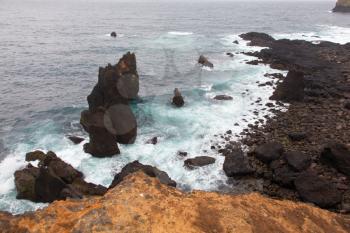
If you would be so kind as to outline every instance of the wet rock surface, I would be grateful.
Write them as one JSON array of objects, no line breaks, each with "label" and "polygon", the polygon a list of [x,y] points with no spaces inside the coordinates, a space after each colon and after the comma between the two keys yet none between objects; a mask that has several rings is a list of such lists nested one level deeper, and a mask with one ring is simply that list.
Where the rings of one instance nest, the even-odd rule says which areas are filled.
[{"label": "wet rock surface", "polygon": [[35,167],[29,164],[24,169],[16,171],[14,175],[15,177],[15,184],[17,192],[17,198],[30,200],[36,202],[52,202],[56,200],[64,200],[67,198],[82,198],[83,196],[98,195],[103,195],[107,190],[105,187],[86,182],[84,181],[82,173],[63,161],[53,152],[44,153],[40,151],[35,151],[26,154],[26,161],[32,161],[39,160],[39,166]]},{"label": "wet rock surface", "polygon": [[193,169],[197,167],[201,167],[209,165],[215,163],[216,159],[211,157],[205,156],[199,156],[197,157],[185,160],[184,163],[184,165],[188,168]]},{"label": "wet rock surface", "polygon": [[226,95],[217,95],[213,98],[216,100],[223,100],[224,101],[233,100],[233,97]]},{"label": "wet rock surface", "polygon": [[185,103],[184,99],[181,93],[178,88],[175,88],[174,92],[174,96],[172,100],[172,104],[177,107],[182,107]]},{"label": "wet rock surface", "polygon": [[214,68],[213,62],[212,64],[205,56],[201,55],[198,60],[198,63],[206,67],[213,68]]},{"label": "wet rock surface", "polygon": [[68,136],[68,139],[73,142],[73,143],[77,145],[78,144],[79,144],[85,140],[86,139],[76,136]]},{"label": "wet rock surface", "polygon": [[136,98],[139,90],[139,77],[137,71],[135,54],[127,53],[121,58],[117,64],[113,66],[109,64],[104,68],[100,67],[98,77],[98,81],[88,98],[89,109],[82,112],[80,122],[83,127],[89,134],[90,141],[84,145],[85,152],[97,157],[109,157],[120,153],[117,143],[126,144],[133,144],[137,135],[137,126],[136,119],[129,105],[129,101]]},{"label": "wet rock surface", "polygon": [[231,152],[226,154],[223,166],[223,169],[225,173],[228,177],[242,176],[247,175],[254,173],[254,171],[250,165],[242,150],[240,149],[235,149]]}]

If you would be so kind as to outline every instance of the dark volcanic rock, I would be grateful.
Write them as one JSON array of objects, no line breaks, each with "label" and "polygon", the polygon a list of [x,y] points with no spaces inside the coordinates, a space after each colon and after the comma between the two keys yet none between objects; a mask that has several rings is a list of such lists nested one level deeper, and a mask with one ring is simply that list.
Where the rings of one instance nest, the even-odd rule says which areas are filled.
[{"label": "dark volcanic rock", "polygon": [[270,143],[266,143],[257,147],[253,153],[254,154],[256,158],[265,163],[268,163],[274,160],[275,160],[279,159],[283,152],[283,145],[277,142],[268,142]]},{"label": "dark volcanic rock", "polygon": [[155,167],[150,166],[148,165],[144,165],[138,162],[139,161],[135,161],[133,162],[128,164],[124,167],[120,173],[116,174],[113,180],[111,186],[110,184],[109,189],[113,188],[121,182],[122,182],[123,178],[129,175],[130,174],[141,170],[142,171],[147,175],[151,177],[156,177],[162,183],[169,186],[176,187],[176,182],[171,179],[166,172],[160,170]]},{"label": "dark volcanic rock", "polygon": [[321,160],[325,163],[330,165],[334,167],[340,172],[344,173],[345,175],[350,176],[350,152],[349,148],[345,145],[338,143],[331,143],[324,147],[324,148],[321,154]]},{"label": "dark volcanic rock", "polygon": [[152,138],[147,141],[146,140],[146,144],[151,144],[156,145],[158,142],[158,138],[156,137],[154,137]]},{"label": "dark volcanic rock", "polygon": [[338,0],[334,9],[333,8],[333,12],[339,12],[346,13],[350,13],[350,1],[348,0]]},{"label": "dark volcanic rock", "polygon": [[289,134],[288,132],[288,137],[293,141],[301,141],[307,138],[307,134],[304,132],[290,132]]},{"label": "dark volcanic rock", "polygon": [[216,100],[232,100],[234,99],[230,96],[226,95],[217,95],[213,98]]},{"label": "dark volcanic rock", "polygon": [[297,171],[302,171],[307,169],[311,164],[311,157],[298,151],[288,151],[283,154],[286,160],[291,167]]},{"label": "dark volcanic rock", "polygon": [[284,83],[279,84],[270,99],[275,100],[279,100],[288,102],[293,101],[302,101],[304,98],[304,87],[305,89],[304,80],[304,75],[302,72],[290,71],[285,78],[283,82]]},{"label": "dark volcanic rock", "polygon": [[44,152],[40,151],[36,150],[38,151],[35,151],[27,153],[25,159],[27,162],[39,160],[39,161],[43,161],[46,155]]},{"label": "dark volcanic rock", "polygon": [[285,164],[281,161],[273,161],[270,166],[273,171],[273,180],[277,183],[283,186],[288,187],[292,187],[294,183],[294,180],[297,178],[298,174],[298,173],[294,171],[286,164]]},{"label": "dark volcanic rock", "polygon": [[197,157],[185,160],[184,165],[185,163],[185,166],[192,169],[193,168],[197,167],[201,167],[209,165],[215,163],[216,159],[211,157],[205,156],[200,156],[198,157]]},{"label": "dark volcanic rock", "polygon": [[111,32],[110,36],[113,37],[117,37],[117,36],[116,32]]},{"label": "dark volcanic rock", "polygon": [[16,171],[14,175],[15,177],[15,184],[17,192],[17,198],[30,200],[36,202],[51,202],[57,200],[63,200],[67,198],[80,198],[84,195],[102,195],[108,190],[104,187],[83,181],[83,174],[75,169],[70,165],[66,163],[59,158],[52,152],[48,152],[46,155],[41,152],[36,151],[27,154],[27,160],[30,161],[40,159],[39,167],[34,167],[30,164],[24,169]]},{"label": "dark volcanic rock", "polygon": [[201,55],[198,60],[198,63],[203,65],[204,66],[211,68],[215,67],[214,66],[213,63],[210,62],[205,56]]},{"label": "dark volcanic rock", "polygon": [[275,40],[274,38],[267,34],[263,33],[253,32],[248,32],[250,33],[242,34],[240,36],[242,39],[250,41],[249,45],[252,46],[269,47]]},{"label": "dark volcanic rock", "polygon": [[229,177],[239,176],[252,174],[254,172],[243,152],[241,149],[236,149],[230,153],[225,155],[225,160],[223,165],[223,169],[226,175]]},{"label": "dark volcanic rock", "polygon": [[246,64],[253,65],[258,65],[259,63],[259,61],[257,60],[254,60],[246,62]]},{"label": "dark volcanic rock", "polygon": [[79,137],[75,136],[68,136],[69,141],[70,140],[75,144],[79,144],[84,141],[84,138]]},{"label": "dark volcanic rock", "polygon": [[172,100],[172,104],[177,107],[181,107],[183,106],[185,102],[184,103],[184,99],[181,94],[181,92],[177,89],[179,88],[175,88],[174,92],[174,96]]},{"label": "dark volcanic rock", "polygon": [[332,183],[316,175],[311,172],[302,172],[296,179],[294,183],[297,190],[302,199],[305,201],[313,203],[323,208],[331,207],[341,202],[342,196],[340,193]]},{"label": "dark volcanic rock", "polygon": [[234,57],[234,54],[229,52],[225,54],[230,57]]},{"label": "dark volcanic rock", "polygon": [[98,83],[97,83],[88,97],[89,109],[82,112],[81,117],[81,123],[84,129],[89,133],[90,141],[84,147],[85,151],[97,157],[103,157],[115,155],[120,153],[116,142],[124,144],[131,144],[135,141],[137,133],[137,126],[136,119],[128,104],[128,100],[136,99],[139,89],[139,78],[136,66],[136,58],[134,54],[126,53],[115,66],[109,65],[104,68],[99,69]]}]

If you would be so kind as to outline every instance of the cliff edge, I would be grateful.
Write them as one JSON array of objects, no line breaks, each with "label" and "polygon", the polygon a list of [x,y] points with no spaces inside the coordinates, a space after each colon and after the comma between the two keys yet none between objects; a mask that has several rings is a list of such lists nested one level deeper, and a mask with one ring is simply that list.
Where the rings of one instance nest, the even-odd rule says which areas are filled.
[{"label": "cliff edge", "polygon": [[0,228],[2,232],[53,232],[57,233],[70,232],[194,232],[238,232],[242,233],[249,232],[324,232],[348,232],[350,228],[350,217],[337,214],[305,204],[270,199],[257,194],[240,195],[234,196],[215,193],[198,191],[190,193],[184,193],[174,188],[161,184],[157,179],[148,177],[143,172],[137,172],[127,177],[117,186],[109,191],[102,197],[92,197],[80,200],[56,201],[46,208],[35,212],[17,216],[13,216],[7,213],[0,213]]},{"label": "cliff edge", "polygon": [[338,0],[334,9],[333,8],[333,12],[350,12],[350,0]]}]

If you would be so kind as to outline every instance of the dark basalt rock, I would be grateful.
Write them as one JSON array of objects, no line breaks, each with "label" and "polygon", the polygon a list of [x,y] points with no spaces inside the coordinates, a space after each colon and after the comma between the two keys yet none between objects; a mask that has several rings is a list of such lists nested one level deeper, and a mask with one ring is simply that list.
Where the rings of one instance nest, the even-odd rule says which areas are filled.
[{"label": "dark basalt rock", "polygon": [[160,182],[164,184],[172,187],[176,187],[176,182],[171,179],[168,175],[167,173],[149,165],[144,165],[138,162],[139,161],[135,161],[133,162],[128,164],[124,167],[120,173],[116,174],[109,188],[110,189],[116,186],[128,175],[138,171],[142,171],[147,175],[151,177],[156,177]]},{"label": "dark basalt rock", "polygon": [[259,61],[257,60],[254,60],[246,62],[246,64],[253,65],[258,65],[259,63]]},{"label": "dark basalt rock", "polygon": [[273,171],[273,181],[285,187],[293,187],[294,183],[294,180],[297,178],[298,174],[298,173],[294,171],[286,164],[282,161],[278,160],[274,161],[273,161],[270,166]]},{"label": "dark basalt rock", "polygon": [[337,204],[341,202],[342,196],[333,184],[329,181],[316,175],[309,171],[301,173],[294,182],[296,189],[301,197],[304,201],[313,203],[323,208],[327,208],[332,207]]},{"label": "dark basalt rock", "polygon": [[196,167],[201,167],[209,165],[215,163],[216,159],[211,157],[205,156],[200,156],[198,157],[197,157],[185,160],[184,165],[188,168],[192,169]]},{"label": "dark basalt rock", "polygon": [[238,40],[236,40],[232,42],[235,44],[239,44]]},{"label": "dark basalt rock", "polygon": [[256,158],[265,163],[268,163],[274,160],[275,160],[279,159],[283,152],[283,145],[277,142],[268,142],[270,143],[266,143],[257,147],[253,153],[254,154]]},{"label": "dark basalt rock", "polygon": [[184,99],[181,94],[181,92],[177,89],[179,88],[175,88],[174,92],[174,96],[172,100],[172,104],[177,107],[181,107],[183,106],[185,102],[184,103]]},{"label": "dark basalt rock", "polygon": [[40,151],[36,150],[38,151],[35,151],[27,153],[25,159],[27,162],[39,160],[39,161],[43,161],[46,155],[44,152]]},{"label": "dark basalt rock", "polygon": [[73,143],[77,145],[84,141],[85,139],[80,137],[74,136],[68,136],[68,139],[73,142]]},{"label": "dark basalt rock", "polygon": [[340,172],[348,176],[350,176],[350,152],[349,148],[345,145],[344,144],[336,143],[333,142],[325,146],[321,154],[321,160],[325,163],[330,165],[337,169]]},{"label": "dark basalt rock", "polygon": [[289,134],[288,132],[288,137],[289,137],[291,141],[301,141],[307,138],[307,134],[304,132],[290,132]]},{"label": "dark basalt rock", "polygon": [[38,151],[28,153],[26,157],[27,161],[39,160],[39,167],[35,167],[30,164],[24,169],[16,171],[14,175],[15,177],[15,184],[17,192],[17,198],[30,200],[36,202],[51,202],[57,200],[63,200],[67,198],[81,198],[85,195],[102,195],[108,190],[104,187],[83,181],[83,174],[75,169],[70,165],[66,163],[59,158],[52,152],[45,153]]},{"label": "dark basalt rock", "polygon": [[242,39],[250,41],[249,45],[252,46],[269,47],[275,40],[274,38],[269,35],[264,33],[254,32],[248,32],[250,33],[242,34],[240,36]]},{"label": "dark basalt rock", "polygon": [[289,152],[285,152],[283,155],[287,162],[293,169],[297,171],[301,171],[305,170],[310,167],[311,163],[311,157],[298,151],[287,151]]},{"label": "dark basalt rock", "polygon": [[201,55],[198,60],[198,63],[203,65],[204,66],[211,68],[215,67],[214,66],[213,63],[210,62],[205,56]]},{"label": "dark basalt rock", "polygon": [[293,71],[289,71],[286,77],[283,82],[284,83],[279,84],[270,99],[275,100],[279,100],[288,102],[293,101],[302,101],[304,98],[304,87],[305,89],[304,80],[304,74],[301,72]]},{"label": "dark basalt rock", "polygon": [[226,53],[226,55],[230,57],[234,57],[234,54],[230,52]]},{"label": "dark basalt rock", "polygon": [[350,1],[346,0],[338,0],[334,9],[333,8],[333,12],[349,13],[350,13]]},{"label": "dark basalt rock", "polygon": [[114,37],[118,37],[117,36],[116,32],[111,32],[110,36],[116,38]]},{"label": "dark basalt rock", "polygon": [[186,157],[188,154],[188,152],[180,151],[177,153],[180,157]]},{"label": "dark basalt rock", "polygon": [[344,108],[350,110],[350,102],[346,102],[344,105]]},{"label": "dark basalt rock", "polygon": [[158,142],[158,138],[156,137],[154,137],[152,138],[147,141],[146,140],[146,144],[151,144],[156,145]]},{"label": "dark basalt rock", "polygon": [[223,165],[223,169],[225,173],[228,177],[241,176],[252,174],[254,171],[250,165],[247,158],[244,155],[243,151],[240,149],[236,149],[231,152],[232,153],[227,153],[225,157],[225,160]]},{"label": "dark basalt rock", "polygon": [[233,97],[226,95],[217,95],[213,98],[216,100],[224,100],[225,101],[229,100],[233,100]]},{"label": "dark basalt rock", "polygon": [[116,143],[127,144],[131,144],[135,141],[137,133],[137,126],[136,119],[128,104],[129,100],[136,99],[139,89],[139,77],[136,69],[136,58],[134,54],[126,53],[115,66],[109,65],[104,68],[99,68],[99,73],[98,82],[88,97],[89,109],[82,112],[80,121],[84,129],[89,133],[90,142],[84,145],[84,151],[98,157],[106,157],[121,153],[120,152]]}]

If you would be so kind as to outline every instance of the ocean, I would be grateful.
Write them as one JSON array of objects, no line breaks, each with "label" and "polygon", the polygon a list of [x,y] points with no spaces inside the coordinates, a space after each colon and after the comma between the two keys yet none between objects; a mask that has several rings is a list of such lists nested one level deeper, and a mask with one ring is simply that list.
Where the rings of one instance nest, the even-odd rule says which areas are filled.
[{"label": "ocean", "polygon": [[[17,200],[13,174],[17,170],[25,166],[25,154],[36,149],[51,150],[64,160],[83,172],[87,181],[108,186],[117,172],[128,163],[137,160],[165,171],[178,183],[178,187],[185,190],[197,189],[215,191],[235,189],[234,184],[229,183],[222,169],[224,158],[210,148],[213,144],[225,142],[219,135],[232,130],[232,141],[249,124],[267,115],[272,116],[265,105],[273,91],[271,86],[259,87],[257,82],[265,82],[269,80],[264,74],[278,72],[264,65],[252,66],[245,63],[255,58],[245,56],[241,52],[262,49],[248,46],[237,35],[252,31],[266,32],[277,38],[300,39],[314,41],[325,40],[341,43],[350,42],[350,15],[330,13],[335,3],[331,1],[296,2],[292,1],[190,2],[134,2],[105,0],[99,1],[1,0],[0,9],[0,202],[0,209],[17,214],[37,209],[46,205],[23,200]],[[128,51],[135,52],[140,78],[140,101],[131,104],[138,121],[138,137],[134,145],[120,146],[121,154],[110,158],[98,159],[83,152],[83,145],[73,145],[65,136],[74,135],[89,139],[79,124],[80,112],[88,107],[86,98],[97,81],[98,67],[116,63],[122,55]],[[178,151],[188,151],[188,158],[204,155],[216,157],[216,164],[190,171],[183,166],[184,159],[177,155]],[[173,108],[170,103],[174,88],[179,88],[185,98],[185,106],[179,109]],[[200,67],[197,63],[198,57],[202,54],[215,64],[213,70]],[[216,101],[212,98],[220,93],[233,96],[233,101]],[[159,141],[157,145],[144,144],[148,139],[157,136]],[[118,34],[117,39],[108,36],[113,30]],[[227,51],[233,53],[234,57],[226,56]],[[254,102],[261,97],[261,106]],[[253,111],[258,111],[258,116],[254,115]],[[240,44],[233,44],[236,39]]]}]

